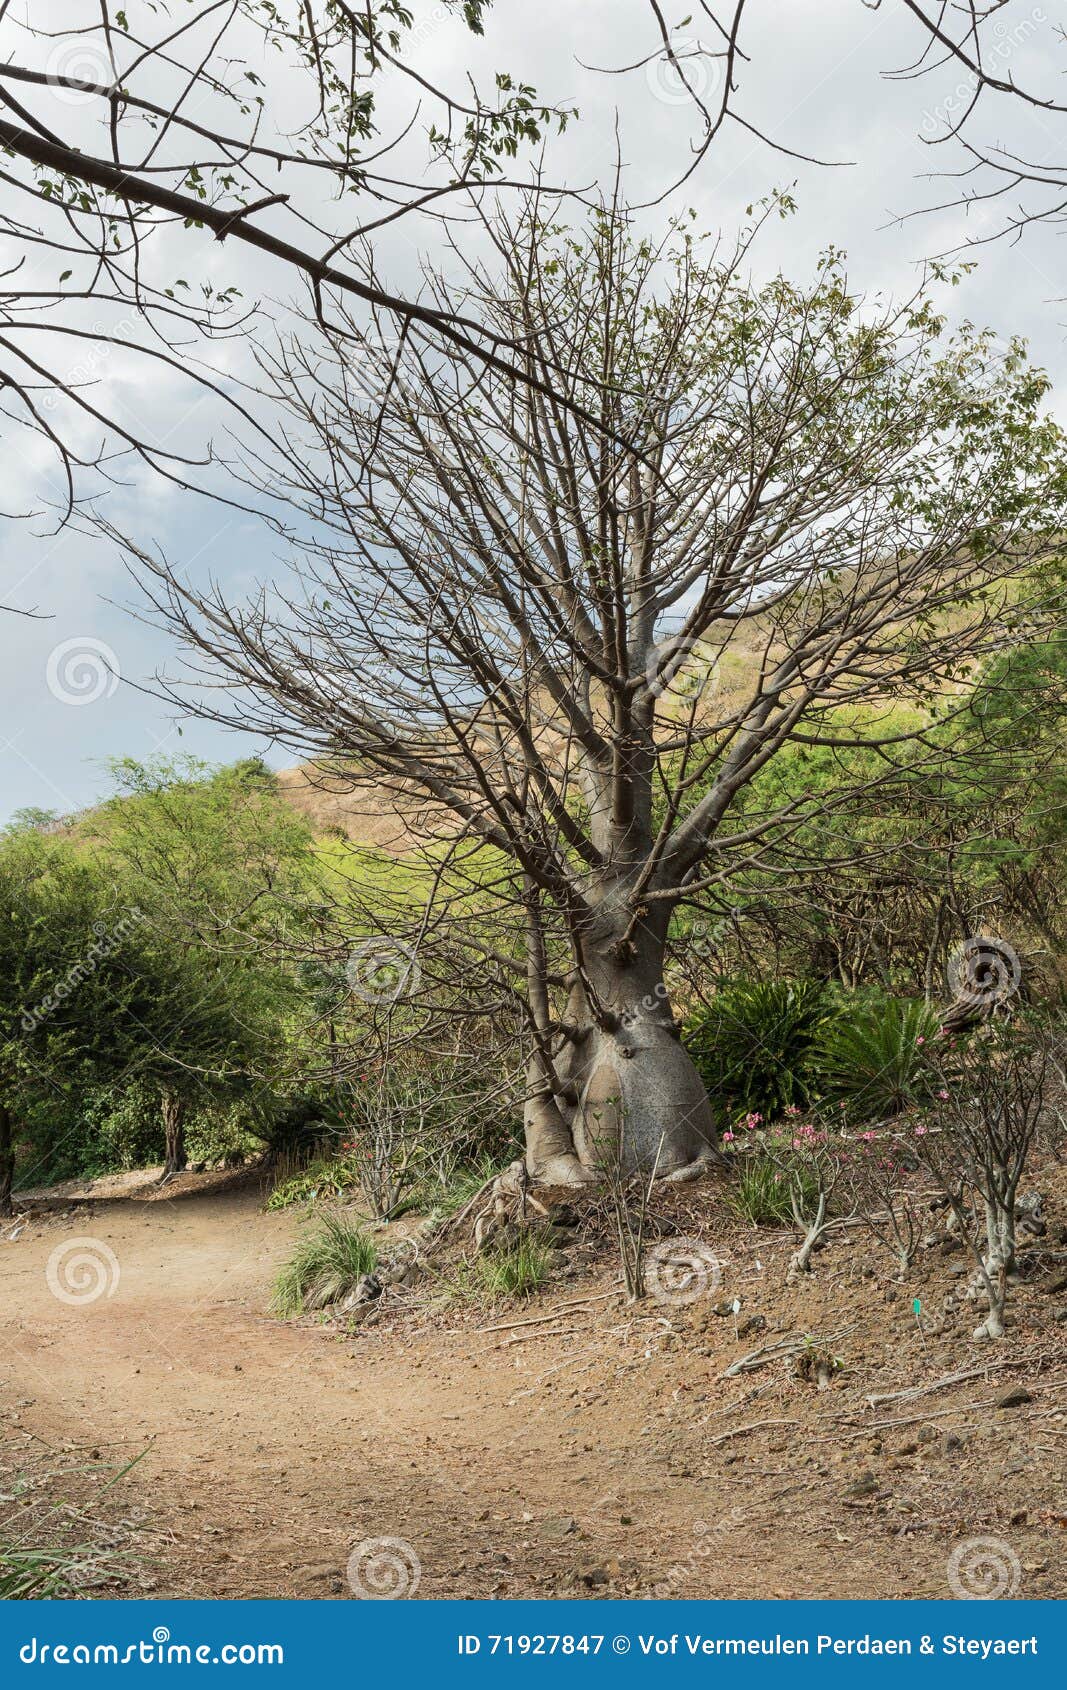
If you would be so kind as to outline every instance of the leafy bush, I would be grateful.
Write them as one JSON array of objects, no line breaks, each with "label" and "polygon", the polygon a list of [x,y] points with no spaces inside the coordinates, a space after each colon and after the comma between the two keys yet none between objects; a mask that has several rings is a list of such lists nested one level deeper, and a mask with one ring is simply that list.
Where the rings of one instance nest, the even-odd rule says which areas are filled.
[{"label": "leafy bush", "polygon": [[791,1105],[803,1107],[811,1100],[816,1083],[811,1060],[815,1042],[828,1007],[826,988],[819,982],[777,980],[765,982],[737,981],[721,989],[706,1007],[691,1018],[685,1032],[685,1044],[713,1100],[731,1119],[742,1112],[757,1112],[769,1120]]},{"label": "leafy bush", "polygon": [[358,1189],[360,1184],[359,1168],[351,1157],[318,1158],[307,1167],[279,1181],[267,1201],[266,1208],[270,1211],[278,1211],[300,1203],[313,1203],[321,1200],[334,1201]]},{"label": "leafy bush", "polygon": [[826,1099],[844,1105],[845,1114],[850,1120],[885,1119],[929,1097],[929,1065],[925,1047],[939,1032],[938,1016],[922,1001],[866,996],[843,1004],[840,1013],[824,1024],[813,1056]]},{"label": "leafy bush", "polygon": [[340,1214],[327,1214],[320,1218],[315,1229],[299,1240],[292,1258],[277,1275],[271,1305],[273,1311],[283,1317],[326,1307],[344,1297],[364,1274],[372,1273],[377,1264],[377,1253],[374,1245],[356,1225]]},{"label": "leafy bush", "polygon": [[481,1287],[495,1295],[531,1296],[549,1279],[552,1265],[552,1246],[545,1237],[535,1231],[525,1231],[490,1244],[474,1258],[473,1269],[475,1279]]}]

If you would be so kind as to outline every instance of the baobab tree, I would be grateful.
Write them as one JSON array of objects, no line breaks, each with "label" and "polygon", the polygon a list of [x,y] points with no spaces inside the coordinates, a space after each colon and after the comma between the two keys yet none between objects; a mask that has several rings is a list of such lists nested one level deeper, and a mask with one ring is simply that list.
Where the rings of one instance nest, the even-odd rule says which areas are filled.
[{"label": "baobab tree", "polygon": [[[273,460],[245,460],[293,542],[292,571],[245,607],[141,549],[132,561],[160,613],[215,681],[193,707],[295,747],[337,779],[395,792],[430,840],[461,839],[468,886],[481,880],[483,913],[452,892],[444,867],[403,943],[435,931],[467,943],[470,993],[483,967],[512,973],[527,1026],[526,1155],[531,1174],[551,1184],[586,1179],[608,1142],[628,1166],[688,1177],[716,1154],[714,1109],[681,1040],[663,974],[672,911],[757,864],[788,874],[790,839],[857,790],[774,797],[773,783],[752,784],[786,744],[872,748],[850,764],[868,791],[943,753],[932,703],[1002,638],[999,617],[1037,543],[1061,523],[1064,467],[1059,430],[1039,414],[1046,381],[1022,359],[995,365],[980,334],[949,339],[928,295],[898,306],[853,298],[841,256],[828,253],[810,284],[746,281],[751,230],[729,254],[676,226],[658,247],[634,232],[621,209],[602,208],[584,233],[545,224],[535,205],[519,225],[495,224],[498,261],[470,264],[462,294],[564,392],[557,399],[531,383],[516,384],[455,349],[437,355],[402,337],[359,360],[350,337],[307,328],[264,362],[265,378],[288,420]],[[427,284],[443,309],[453,295],[432,277]]]}]

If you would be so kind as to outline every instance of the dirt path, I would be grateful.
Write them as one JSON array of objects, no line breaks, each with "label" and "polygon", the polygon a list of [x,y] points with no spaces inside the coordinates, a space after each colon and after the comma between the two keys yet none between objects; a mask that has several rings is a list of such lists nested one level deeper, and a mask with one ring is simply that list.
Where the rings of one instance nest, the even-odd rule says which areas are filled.
[{"label": "dirt path", "polygon": [[[608,1297],[541,1328],[486,1334],[487,1316],[416,1318],[344,1338],[314,1325],[281,1325],[265,1314],[270,1280],[298,1225],[291,1215],[264,1214],[255,1189],[100,1202],[30,1222],[14,1243],[0,1242],[0,1400],[9,1468],[32,1442],[145,1458],[125,1480],[158,1531],[149,1587],[172,1596],[349,1596],[344,1567],[354,1546],[365,1539],[402,1538],[420,1559],[422,1596],[555,1595],[803,1596],[946,1595],[945,1559],[957,1536],[1006,1529],[1011,1514],[1028,1596],[1063,1594],[1062,1470],[1017,1420],[1009,1434],[1013,1478],[993,1502],[975,1486],[982,1461],[947,1447],[938,1421],[925,1449],[837,1441],[814,1390],[799,1408],[758,1383],[714,1384],[722,1367],[707,1343],[681,1342],[659,1309],[638,1317]],[[119,1274],[112,1293],[78,1305],[57,1298],[45,1271],[56,1249],[88,1235],[113,1254]],[[770,1426],[753,1437],[721,1439],[728,1427],[759,1418],[800,1422],[803,1430]],[[863,1496],[862,1473],[885,1459],[879,1495]],[[740,1351],[721,1321],[718,1341]]]}]

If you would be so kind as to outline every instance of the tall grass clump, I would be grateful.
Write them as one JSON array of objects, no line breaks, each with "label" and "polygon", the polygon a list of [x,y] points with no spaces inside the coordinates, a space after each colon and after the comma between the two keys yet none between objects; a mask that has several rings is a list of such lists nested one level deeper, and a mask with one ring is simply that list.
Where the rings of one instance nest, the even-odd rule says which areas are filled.
[{"label": "tall grass clump", "polygon": [[359,1227],[340,1214],[325,1214],[319,1218],[314,1229],[307,1232],[298,1242],[292,1258],[277,1274],[271,1304],[272,1312],[284,1317],[324,1308],[342,1299],[363,1275],[373,1272],[377,1264],[377,1249]]},{"label": "tall grass clump", "polygon": [[792,1224],[793,1219],[790,1183],[772,1157],[763,1153],[739,1158],[739,1174],[728,1196],[729,1207],[742,1219],[752,1225],[763,1226]]}]

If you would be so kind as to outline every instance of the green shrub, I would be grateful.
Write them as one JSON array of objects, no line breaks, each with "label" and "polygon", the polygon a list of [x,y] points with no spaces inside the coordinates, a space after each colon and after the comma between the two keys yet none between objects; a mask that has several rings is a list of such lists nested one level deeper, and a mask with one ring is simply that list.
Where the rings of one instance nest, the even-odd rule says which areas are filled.
[{"label": "green shrub", "polygon": [[473,1260],[473,1272],[477,1283],[492,1294],[524,1297],[533,1295],[549,1278],[552,1266],[552,1245],[538,1232],[526,1231],[490,1245]]},{"label": "green shrub", "polygon": [[300,1203],[313,1203],[320,1200],[335,1201],[359,1188],[359,1173],[355,1163],[350,1157],[332,1158],[320,1158],[298,1172],[280,1180],[271,1193],[266,1204],[267,1211],[278,1211]]},{"label": "green shrub", "polygon": [[377,1264],[377,1253],[374,1245],[356,1225],[340,1214],[327,1214],[320,1217],[315,1228],[298,1241],[293,1257],[277,1274],[271,1303],[272,1311],[283,1317],[323,1308],[343,1298],[364,1274],[372,1273]]},{"label": "green shrub", "polygon": [[824,1025],[814,1055],[826,1102],[842,1104],[849,1120],[890,1118],[910,1105],[924,1101],[929,1095],[929,1066],[925,1046],[939,1031],[937,1014],[922,1001],[868,996],[842,1004],[840,1013]]},{"label": "green shrub", "polygon": [[731,1119],[744,1112],[756,1112],[771,1120],[790,1104],[803,1108],[810,1102],[817,1084],[811,1062],[815,1042],[828,1008],[826,988],[819,982],[777,980],[766,982],[739,981],[723,987],[706,1007],[691,1018],[684,1033],[685,1044],[716,1106]]},{"label": "green shrub", "polygon": [[[790,1224],[793,1220],[790,1178],[772,1157],[757,1153],[739,1158],[738,1178],[728,1194],[729,1205],[738,1216],[751,1224],[768,1226]],[[797,1168],[791,1177],[800,1181],[802,1197],[817,1198],[817,1191],[815,1179],[804,1170]]]}]

